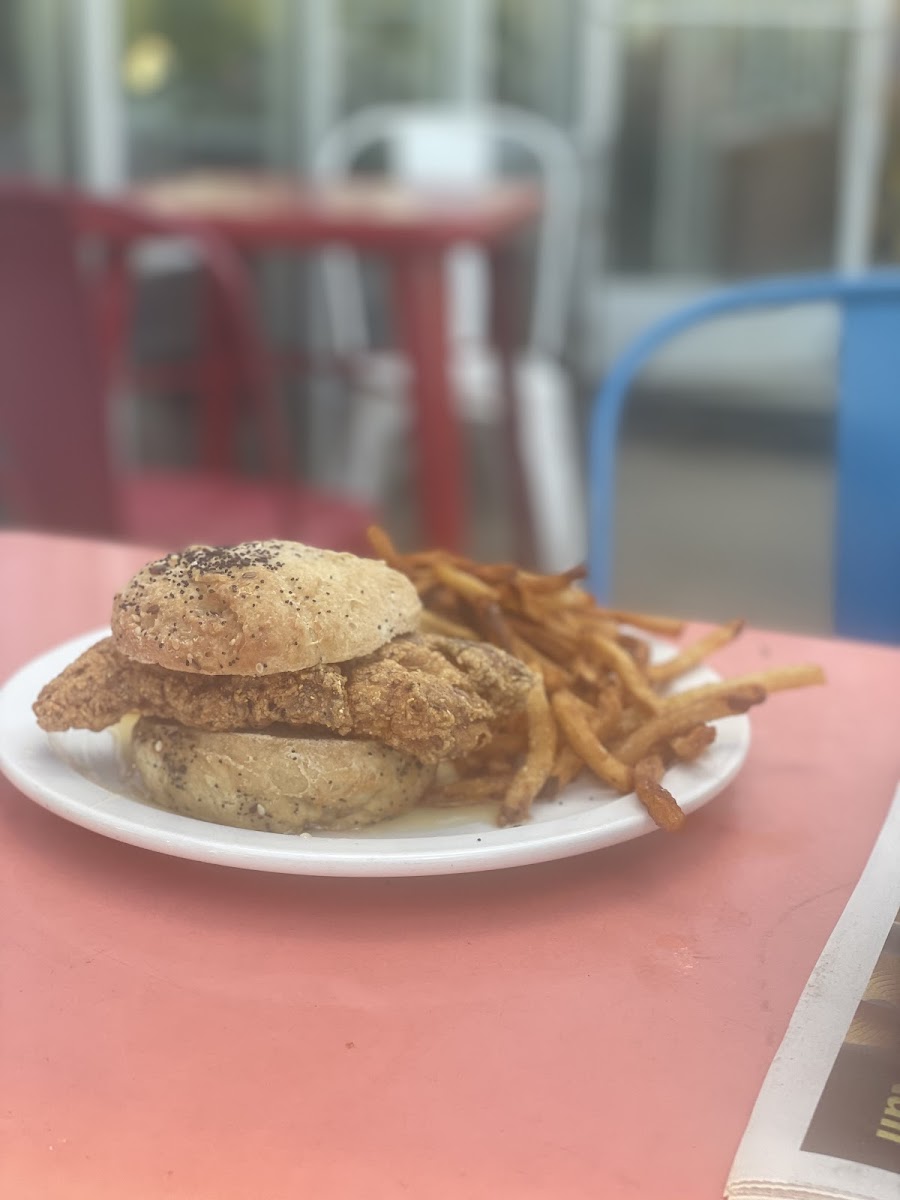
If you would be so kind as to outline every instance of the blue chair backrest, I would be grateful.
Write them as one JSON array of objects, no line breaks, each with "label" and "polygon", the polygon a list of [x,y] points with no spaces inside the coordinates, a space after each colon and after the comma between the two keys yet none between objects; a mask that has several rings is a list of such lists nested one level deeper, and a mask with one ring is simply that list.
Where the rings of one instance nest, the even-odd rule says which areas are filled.
[{"label": "blue chair backrest", "polygon": [[839,307],[842,318],[836,442],[837,463],[836,514],[834,537],[834,625],[839,634],[877,641],[900,642],[900,270],[882,270],[858,276],[822,275],[776,278],[721,291],[670,314],[640,335],[613,365],[597,395],[592,416],[589,457],[589,501],[590,509],[589,584],[600,600],[610,599],[614,550],[614,516],[616,460],[621,417],[631,385],[645,363],[674,336],[711,320],[744,311],[830,302]]}]

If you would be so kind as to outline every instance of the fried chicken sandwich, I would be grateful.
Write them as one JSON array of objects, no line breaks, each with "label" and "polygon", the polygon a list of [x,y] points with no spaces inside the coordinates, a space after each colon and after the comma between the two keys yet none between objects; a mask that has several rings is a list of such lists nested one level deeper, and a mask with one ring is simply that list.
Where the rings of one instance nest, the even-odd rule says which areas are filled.
[{"label": "fried chicken sandwich", "polygon": [[522,663],[492,645],[417,633],[421,606],[413,584],[382,562],[282,541],[258,541],[230,547],[192,547],[146,565],[114,599],[110,636],[94,645],[43,689],[34,706],[39,725],[47,731],[107,729],[133,714],[139,717],[131,733],[130,754],[149,800],[176,813],[224,824],[275,832],[357,828],[399,814],[422,800],[440,763],[483,749],[499,724],[521,709],[533,677]]}]

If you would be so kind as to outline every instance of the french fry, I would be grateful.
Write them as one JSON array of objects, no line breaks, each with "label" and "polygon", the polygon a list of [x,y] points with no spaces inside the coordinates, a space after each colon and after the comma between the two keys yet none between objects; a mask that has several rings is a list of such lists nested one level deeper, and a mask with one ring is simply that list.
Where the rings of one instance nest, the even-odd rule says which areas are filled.
[{"label": "french fry", "polygon": [[768,693],[789,689],[825,684],[825,674],[819,666],[812,664],[797,664],[755,672],[710,684],[702,685],[672,694],[665,699],[663,711],[670,711],[688,706],[698,701],[745,687],[762,687]]},{"label": "french fry", "polygon": [[515,636],[499,604],[494,600],[479,600],[469,602],[473,625],[484,640],[509,652],[515,653],[514,644]]},{"label": "french fry", "polygon": [[578,640],[576,636],[552,627],[546,622],[540,623],[518,615],[512,615],[507,618],[510,625],[525,641],[539,650],[554,661],[565,664],[576,658],[579,652]]},{"label": "french fry", "polygon": [[467,600],[478,600],[496,602],[498,598],[498,593],[496,587],[484,582],[475,575],[447,561],[438,560],[434,563],[433,568],[435,576],[455,593]]},{"label": "french fry", "polygon": [[619,635],[617,639],[618,643],[634,660],[642,672],[646,674],[650,659],[650,646],[645,640],[629,635]]},{"label": "french fry", "polygon": [[638,798],[658,826],[669,832],[675,832],[683,827],[686,817],[673,796],[661,783],[665,770],[665,763],[660,755],[654,754],[639,760],[634,769],[634,788]]},{"label": "french fry", "polygon": [[459,596],[449,588],[436,581],[432,577],[427,584],[420,584],[414,579],[425,611],[434,612],[462,623],[466,623],[466,614]]},{"label": "french fry", "polygon": [[527,748],[527,726],[523,724],[522,729],[508,730],[503,730],[494,735],[488,746],[477,752],[471,757],[487,762],[495,758],[508,761],[518,754],[524,755]]},{"label": "french fry", "polygon": [[541,799],[552,799],[562,790],[575,780],[586,765],[568,743],[564,742],[558,749],[551,772],[540,794]]},{"label": "french fry", "polygon": [[598,664],[592,663],[581,656],[575,657],[573,671],[576,682],[588,690],[598,691],[609,676],[608,669]]},{"label": "french fry", "polygon": [[522,659],[533,671],[541,676],[548,691],[554,691],[562,687],[567,687],[572,683],[574,678],[571,673],[548,658],[535,648],[529,645],[517,635],[512,634],[512,652]]},{"label": "french fry", "polygon": [[479,635],[476,631],[460,623],[433,611],[426,609],[422,614],[420,625],[423,632],[430,633],[467,640],[478,640]]},{"label": "french fry", "polygon": [[560,573],[543,575],[519,569],[516,574],[516,580],[522,587],[534,592],[559,592],[587,576],[587,569],[585,565],[581,564]]},{"label": "french fry", "polygon": [[631,734],[617,749],[617,756],[623,763],[633,766],[659,743],[686,732],[696,725],[728,716],[743,713],[753,706],[762,702],[766,696],[765,689],[757,684],[731,689],[693,704],[663,712],[650,719]]},{"label": "french fry", "polygon": [[637,704],[630,703],[623,706],[622,711],[615,728],[610,734],[611,746],[614,749],[643,724],[647,718],[646,710],[640,708]]},{"label": "french fry", "polygon": [[706,724],[701,724],[683,734],[670,738],[668,744],[674,756],[680,761],[685,762],[693,761],[710,746],[717,736],[717,732],[714,726]]},{"label": "french fry", "polygon": [[668,682],[698,665],[712,653],[726,645],[737,637],[745,626],[743,620],[737,619],[713,629],[670,659],[650,666],[647,673],[650,680],[657,684]]},{"label": "french fry", "polygon": [[512,780],[512,774],[508,771],[504,774],[496,774],[470,777],[435,785],[428,792],[423,802],[428,807],[454,807],[487,801],[500,801],[509,787]]},{"label": "french fry", "polygon": [[589,701],[568,688],[571,699],[563,702],[579,710],[595,737],[603,741],[616,732],[622,713],[622,682],[616,677],[610,677],[594,689],[594,694]]},{"label": "french fry", "polygon": [[622,716],[623,708],[623,689],[620,679],[614,678],[609,680],[601,687],[594,703],[594,714],[592,722],[592,727],[597,737],[605,740],[615,731]]},{"label": "french fry", "polygon": [[558,691],[551,699],[552,709],[564,737],[575,752],[600,780],[608,784],[619,792],[626,793],[632,789],[632,771],[602,744],[594,733],[576,697],[565,691]]},{"label": "french fry", "polygon": [[453,560],[456,565],[461,567],[482,581],[490,585],[502,585],[512,580],[517,576],[519,569],[514,563],[497,563],[489,564],[477,563],[466,559],[458,558]]},{"label": "french fry", "polygon": [[533,802],[544,786],[554,764],[557,742],[557,734],[549,703],[542,683],[538,682],[529,690],[526,702],[526,711],[528,730],[528,748],[525,760],[513,778],[503,798],[498,818],[501,825],[519,824],[528,818]]},{"label": "french fry", "polygon": [[501,590],[502,601],[508,610],[512,611],[538,625],[545,624],[547,615],[546,607],[542,597],[521,585],[518,580],[514,578],[507,582]]},{"label": "french fry", "polygon": [[562,705],[579,714],[596,739],[602,740],[614,729],[621,711],[621,694],[617,681],[612,681],[604,687],[603,692],[591,704],[569,689],[563,689],[566,693],[565,699],[561,701]]},{"label": "french fry", "polygon": [[676,637],[685,623],[675,618],[599,606],[589,592],[576,585],[586,575],[583,566],[546,576],[506,562],[480,564],[464,556],[439,550],[400,553],[385,531],[374,528],[368,534],[374,552],[412,581],[422,599],[424,632],[491,642],[524,661],[540,680],[528,694],[525,714],[505,720],[488,745],[447,767],[432,792],[445,805],[497,798],[502,825],[526,820],[536,797],[551,798],[586,769],[620,793],[635,789],[655,820],[665,828],[679,828],[685,818],[663,780],[668,764],[695,761],[716,737],[715,721],[761,702],[771,692],[825,682],[821,668],[808,664],[773,668],[674,692],[671,685],[739,635],[744,623],[736,620],[716,627],[664,662],[652,662],[646,634]]},{"label": "french fry", "polygon": [[588,638],[590,650],[603,662],[612,668],[622,681],[625,688],[640,704],[651,712],[659,712],[664,705],[660,696],[654,692],[639,666],[626,650],[608,638],[594,635]]},{"label": "french fry", "polygon": [[402,569],[402,567],[396,565],[401,562],[401,557],[388,533],[381,527],[374,525],[367,528],[367,539],[376,556],[383,559],[389,565]]},{"label": "french fry", "polygon": [[620,625],[628,625],[646,632],[657,634],[664,637],[679,637],[684,630],[685,622],[681,619],[626,610],[605,609],[597,609],[613,627]]}]

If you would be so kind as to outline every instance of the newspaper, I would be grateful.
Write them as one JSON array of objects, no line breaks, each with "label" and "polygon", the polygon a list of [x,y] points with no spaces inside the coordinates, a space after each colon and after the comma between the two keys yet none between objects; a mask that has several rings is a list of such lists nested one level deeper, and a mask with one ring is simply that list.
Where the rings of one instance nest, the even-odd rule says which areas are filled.
[{"label": "newspaper", "polygon": [[817,1199],[900,1200],[900,786],[864,872],[805,989],[765,1081],[731,1169],[725,1195],[732,1200],[813,1200]]}]

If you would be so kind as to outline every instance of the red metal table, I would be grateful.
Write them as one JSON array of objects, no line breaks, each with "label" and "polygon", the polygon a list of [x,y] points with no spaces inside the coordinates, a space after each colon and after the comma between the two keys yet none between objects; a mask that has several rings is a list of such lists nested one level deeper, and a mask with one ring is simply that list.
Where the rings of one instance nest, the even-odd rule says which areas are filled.
[{"label": "red metal table", "polygon": [[[0,1079],[0,1195],[45,1200],[237,1200],[292,1197],[465,1200],[716,1200],[765,1075],[804,984],[866,861],[900,773],[896,725],[900,680],[900,649],[750,630],[715,661],[727,673],[792,661],[821,662],[828,685],[776,696],[753,713],[753,745],[740,776],[675,838],[659,833],[577,858],[482,874],[426,878],[347,879],[277,876],[170,858],[106,839],[52,816],[0,778]],[[151,555],[144,549],[7,532],[0,534],[0,678],[56,643],[107,621],[113,592]]]},{"label": "red metal table", "polygon": [[[488,258],[493,299],[491,336],[501,364],[510,446],[515,446],[515,410],[510,389],[511,322],[509,312],[514,290],[510,247],[518,235],[535,224],[541,209],[540,190],[529,184],[497,182],[457,191],[429,190],[378,179],[311,185],[280,176],[237,173],[205,172],[158,180],[136,189],[130,198],[150,211],[211,229],[247,253],[272,250],[307,250],[333,244],[380,255],[390,271],[397,331],[411,369],[423,542],[461,550],[464,542],[464,467],[462,443],[448,372],[448,302],[445,262],[448,251],[462,243],[479,247]],[[521,480],[514,460],[515,506],[522,509]]]}]

